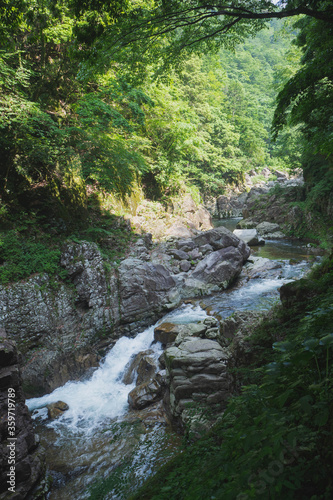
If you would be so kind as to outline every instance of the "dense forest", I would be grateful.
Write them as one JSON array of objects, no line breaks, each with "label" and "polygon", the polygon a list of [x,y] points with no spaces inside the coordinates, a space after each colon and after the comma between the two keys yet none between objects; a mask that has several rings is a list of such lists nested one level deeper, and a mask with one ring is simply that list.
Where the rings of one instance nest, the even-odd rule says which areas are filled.
[{"label": "dense forest", "polygon": [[[263,167],[303,169],[309,192],[307,206],[326,213],[332,184],[331,143],[332,86],[331,23],[323,21],[315,12],[323,10],[329,22],[330,2],[312,2],[314,14],[297,16],[297,2],[286,5],[287,16],[284,22],[269,16],[267,21],[241,18],[231,25],[211,14],[205,19],[205,4],[193,2],[182,14],[182,2],[167,7],[164,3],[137,2],[7,1],[3,3],[1,11],[1,97],[0,222],[5,230],[16,230],[2,235],[2,260],[7,259],[15,246],[14,271],[2,268],[2,282],[42,269],[52,272],[57,268],[58,251],[50,247],[49,232],[53,231],[53,239],[76,233],[81,222],[94,213],[87,209],[88,205],[99,209],[101,198],[112,194],[113,212],[117,214],[132,210],[125,206],[129,196],[142,192],[148,199],[166,201],[168,197],[187,190],[203,198],[208,195],[219,196],[229,186],[242,184],[246,172],[253,169],[259,173]],[[22,247],[22,237],[26,238],[33,226],[40,246]],[[255,2],[258,12],[272,2]],[[46,247],[49,255],[31,258],[31,253],[43,254]],[[204,17],[199,27],[197,17],[201,12]],[[215,36],[216,23],[221,25]]]},{"label": "dense forest", "polygon": [[[167,205],[169,199],[188,192],[201,201],[244,186],[245,175],[250,171],[259,177],[263,168],[304,173],[306,195],[297,203],[305,215],[321,221],[313,235],[315,243],[322,243],[322,233],[332,233],[333,149],[333,9],[331,0],[242,1],[86,0],[4,0],[0,2],[0,282],[4,285],[42,271],[66,281],[66,271],[60,267],[61,246],[65,239],[97,241],[106,235],[116,238],[116,246],[109,255],[116,260],[135,236],[119,216],[132,211],[136,196]],[[232,399],[223,419],[210,432],[194,443],[190,437],[183,450],[132,498],[159,499],[238,498],[330,499],[332,494],[332,275],[332,254],[292,291],[296,298],[277,307],[248,342],[249,365],[238,367],[246,387]],[[97,484],[91,498],[105,498],[111,487],[107,480]],[[270,459],[289,453],[288,458],[276,475]],[[272,482],[263,477],[267,467],[272,467]]]},{"label": "dense forest", "polygon": [[[226,183],[241,183],[245,171],[266,166],[303,167],[309,179],[327,186],[329,182],[332,91],[331,81],[332,71],[330,52],[331,25],[303,15],[294,25],[294,18],[283,24],[275,19],[268,25],[246,25],[214,42],[209,52],[208,41],[178,50],[178,34],[155,35],[155,43],[137,28],[138,34],[134,42],[121,43],[120,30],[129,30],[128,23],[150,14],[150,2],[78,2],[70,1],[48,2],[9,2],[4,2],[1,17],[1,193],[1,214],[16,208],[42,211],[38,196],[59,212],[59,200],[64,212],[69,205],[78,208],[86,204],[86,185],[125,196],[138,184],[142,184],[148,198],[159,198],[178,190],[181,183],[198,185],[202,193],[221,194]],[[164,55],[169,46],[169,54],[177,53],[172,64]],[[278,92],[278,98],[273,125],[273,137],[271,131],[275,97]],[[241,43],[248,31],[252,37]]]}]

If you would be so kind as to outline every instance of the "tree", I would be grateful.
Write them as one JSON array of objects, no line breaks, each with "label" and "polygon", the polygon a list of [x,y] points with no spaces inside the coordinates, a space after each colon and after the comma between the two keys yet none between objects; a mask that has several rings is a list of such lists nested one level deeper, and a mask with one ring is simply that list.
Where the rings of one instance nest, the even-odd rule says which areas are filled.
[{"label": "tree", "polygon": [[333,24],[333,7],[330,2],[319,0],[281,0],[277,2],[266,0],[215,0],[211,1],[199,0],[177,0],[173,1],[157,0],[151,9],[149,2],[140,3],[140,7],[135,7],[136,1],[132,1],[132,7],[127,11],[125,16],[119,18],[115,26],[111,26],[110,32],[114,49],[118,46],[141,43],[141,53],[148,49],[152,43],[162,37],[167,40],[165,53],[171,50],[173,55],[183,49],[194,49],[200,46],[206,46],[211,49],[221,45],[231,46],[240,41],[245,36],[254,34],[264,26],[265,22],[271,19],[280,19],[302,15]]},{"label": "tree", "polygon": [[288,81],[279,93],[273,123],[273,130],[276,137],[286,125],[297,126],[303,133],[302,161],[305,178],[310,182],[318,182],[324,179],[327,185],[328,177],[333,161],[333,125],[332,121],[333,109],[333,68],[332,45],[333,25],[327,22],[322,22],[305,17],[296,22],[296,27],[300,30],[296,40],[297,45],[302,49],[303,55],[301,61],[302,65],[295,74]]}]

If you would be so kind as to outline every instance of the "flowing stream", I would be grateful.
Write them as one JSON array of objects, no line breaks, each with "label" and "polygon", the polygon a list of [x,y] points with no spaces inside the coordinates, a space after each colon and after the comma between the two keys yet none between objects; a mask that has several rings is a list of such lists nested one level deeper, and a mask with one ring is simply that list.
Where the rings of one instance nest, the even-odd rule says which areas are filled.
[{"label": "flowing stream", "polygon": [[[49,495],[49,500],[113,499],[125,500],[147,477],[153,473],[181,447],[181,438],[168,427],[160,404],[141,411],[130,411],[127,402],[128,393],[135,387],[135,379],[129,384],[123,383],[123,377],[131,361],[139,352],[150,350],[150,355],[157,361],[162,352],[161,344],[152,341],[155,324],[133,338],[121,337],[109,352],[100,366],[87,380],[67,383],[50,394],[26,401],[36,423],[36,430],[46,451],[47,463],[53,482]],[[215,314],[222,318],[240,310],[267,310],[278,298],[278,289],[282,284],[300,277],[307,271],[315,259],[305,246],[285,241],[271,242],[253,249],[251,254],[279,261],[280,267],[254,279],[248,279],[243,273],[232,289],[187,304],[170,313],[158,322],[170,321],[183,324],[200,321],[210,314]],[[48,421],[46,405],[60,400],[66,402],[70,407],[59,419]],[[229,229],[233,229],[239,219],[228,221]],[[101,485],[105,479],[109,492],[105,494]],[[218,225],[226,225],[219,221]]]}]

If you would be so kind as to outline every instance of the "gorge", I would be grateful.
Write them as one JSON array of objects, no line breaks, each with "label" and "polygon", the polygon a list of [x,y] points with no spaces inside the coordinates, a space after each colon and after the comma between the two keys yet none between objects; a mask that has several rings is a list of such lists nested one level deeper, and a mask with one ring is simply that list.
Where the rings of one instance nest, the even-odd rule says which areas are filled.
[{"label": "gorge", "polygon": [[[145,410],[130,410],[127,400],[129,392],[135,387],[135,381],[128,385],[122,382],[125,372],[134,356],[143,351],[158,364],[158,359],[163,351],[160,342],[154,343],[154,325],[133,338],[123,337],[118,340],[98,369],[88,381],[70,383],[41,398],[30,399],[28,403],[29,409],[41,408],[33,415],[38,423],[37,429],[48,455],[47,464],[55,481],[49,498],[59,499],[68,497],[93,498],[87,489],[96,482],[96,477],[114,477],[114,489],[110,490],[109,498],[125,498],[139,486],[143,480],[177,450],[177,438],[169,429],[170,419],[179,418],[176,408],[167,403],[169,417],[159,403],[153,403]],[[246,264],[237,283],[232,289],[195,300],[162,318],[158,323],[169,323],[185,325],[183,340],[176,340],[177,350],[189,340],[191,323],[203,324],[212,314],[218,317],[215,336],[206,337],[205,328],[201,328],[201,333],[194,333],[197,343],[210,343],[205,354],[192,351],[192,361],[180,358],[177,367],[186,366],[188,362],[193,363],[188,380],[194,380],[196,372],[200,374],[201,379],[191,390],[187,389],[187,412],[197,414],[195,418],[187,417],[186,429],[194,435],[199,435],[212,425],[214,419],[209,424],[191,404],[191,394],[205,392],[205,376],[209,378],[209,394],[214,388],[211,372],[214,361],[212,346],[221,349],[218,359],[224,351],[230,367],[234,362],[227,346],[236,343],[232,340],[244,324],[251,328],[262,318],[252,311],[268,311],[276,299],[278,287],[303,275],[309,267],[309,262],[314,259],[308,249],[296,244],[267,242],[265,251],[275,253],[274,266],[267,266],[262,279],[258,265],[253,273],[250,262]],[[64,401],[70,406],[61,418],[48,423],[46,405],[59,400]],[[225,402],[237,383],[230,374]],[[167,374],[168,384],[173,383],[173,377],[180,378],[171,365]],[[171,351],[175,347],[167,349],[166,359],[176,356]],[[210,402],[222,402],[215,396]],[[196,369],[196,355],[201,361]],[[182,428],[186,419],[185,413],[182,417]],[[238,348],[237,357],[241,356]],[[233,320],[235,327],[230,326]],[[293,264],[289,264],[291,257]]]},{"label": "gorge", "polygon": [[0,500],[282,500],[327,500],[333,498],[333,225],[332,115],[333,111],[332,0],[229,0],[209,2],[178,0],[4,0],[0,12]]}]

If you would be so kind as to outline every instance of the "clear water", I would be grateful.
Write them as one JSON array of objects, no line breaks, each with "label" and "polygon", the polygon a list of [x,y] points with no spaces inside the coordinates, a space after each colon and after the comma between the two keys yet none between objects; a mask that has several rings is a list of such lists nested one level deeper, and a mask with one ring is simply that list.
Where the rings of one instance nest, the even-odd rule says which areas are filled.
[{"label": "clear water", "polygon": [[218,219],[214,219],[213,222],[213,226],[216,227],[223,226],[232,231],[236,229],[236,226],[239,221],[242,220],[242,217],[232,217],[234,218]]},{"label": "clear water", "polygon": [[[285,261],[281,260],[281,268],[277,270],[273,270],[267,273],[268,277],[264,278],[248,279],[244,277],[240,278],[233,288],[224,292],[205,298],[201,301],[201,305],[211,314],[216,314],[222,318],[226,318],[236,311],[248,311],[246,310],[256,311],[260,310],[265,311],[270,309],[274,303],[279,300],[279,290],[282,285],[301,277],[309,270],[310,265],[306,260],[293,265],[289,264],[288,260]],[[272,273],[272,277],[268,276]]]},{"label": "clear water", "polygon": [[[96,498],[125,500],[142,482],[179,449],[180,438],[166,426],[160,406],[138,412],[130,411],[126,398],[135,384],[125,385],[122,380],[127,367],[137,353],[150,349],[156,361],[162,352],[161,344],[153,342],[154,325],[133,338],[124,337],[118,340],[89,380],[81,382],[69,382],[48,395],[26,401],[30,410],[34,412],[37,430],[46,449],[47,463],[54,480],[53,486],[49,494],[49,500],[74,500]],[[280,261],[281,268],[267,273],[264,279],[260,278],[248,280],[245,276],[241,277],[232,289],[195,301],[168,314],[157,324],[167,320],[176,323],[196,322],[205,318],[208,313],[227,317],[235,311],[254,310],[267,310],[278,298],[278,289],[282,284],[302,276],[309,268],[313,258],[304,247],[279,241],[254,249],[253,254]],[[70,407],[60,419],[48,421],[45,405],[59,400],[66,402]],[[111,492],[106,496],[99,496],[98,492],[90,489],[97,479],[111,478]],[[240,218],[231,220],[235,226]]]},{"label": "clear water", "polygon": [[[158,323],[132,338],[122,337],[112,348],[99,368],[94,373],[90,379],[82,382],[69,382],[46,396],[27,400],[28,407],[32,411],[43,446],[47,449],[47,464],[55,483],[49,495],[49,499],[57,500],[94,498],[94,494],[88,490],[97,478],[114,477],[114,485],[110,499],[123,499],[148,476],[168,459],[179,449],[180,438],[166,426],[159,408],[144,412],[130,411],[127,401],[128,394],[134,387],[136,383],[125,385],[122,380],[126,370],[134,356],[140,352],[150,350],[150,355],[157,361],[162,351],[161,343],[153,341],[153,331]],[[177,323],[197,322],[207,317],[207,313],[199,306],[185,305],[165,316],[162,321],[168,320]],[[68,404],[70,408],[60,418],[48,422],[46,405],[60,400]]]}]

